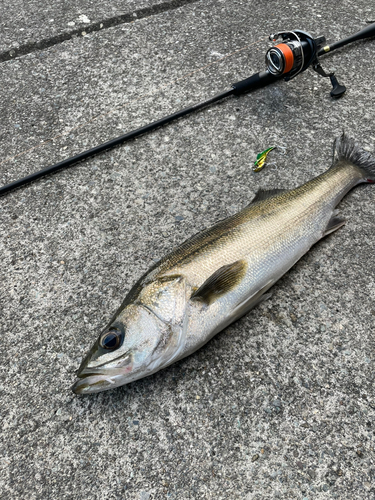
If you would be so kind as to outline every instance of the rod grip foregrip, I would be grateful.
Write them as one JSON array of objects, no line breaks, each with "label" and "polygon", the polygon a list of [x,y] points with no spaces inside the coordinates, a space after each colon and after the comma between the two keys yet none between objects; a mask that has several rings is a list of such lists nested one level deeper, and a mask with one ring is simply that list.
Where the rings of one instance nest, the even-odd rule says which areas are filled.
[{"label": "rod grip foregrip", "polygon": [[248,78],[238,82],[231,85],[234,90],[234,95],[240,95],[244,93],[249,92],[256,89],[261,88],[277,81],[281,77],[274,76],[268,71],[264,71],[255,74]]}]

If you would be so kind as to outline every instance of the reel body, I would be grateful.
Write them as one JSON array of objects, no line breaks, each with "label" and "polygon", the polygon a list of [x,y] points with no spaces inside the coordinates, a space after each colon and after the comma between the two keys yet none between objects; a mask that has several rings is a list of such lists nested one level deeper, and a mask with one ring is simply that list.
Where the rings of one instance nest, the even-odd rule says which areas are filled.
[{"label": "reel body", "polygon": [[284,75],[285,80],[288,81],[293,78],[306,69],[316,59],[318,50],[325,42],[325,37],[322,36],[315,39],[308,33],[300,30],[285,31],[270,35],[269,39],[275,43],[280,37],[284,41],[272,47],[267,51],[265,58],[268,71],[275,76],[280,76]]},{"label": "reel body", "polygon": [[265,58],[267,70],[270,74],[277,78],[283,77],[287,82],[306,69],[311,65],[316,72],[324,77],[329,77],[332,85],[331,96],[337,98],[343,95],[346,90],[345,87],[339,84],[333,72],[327,74],[321,66],[318,60],[318,53],[320,49],[326,41],[324,36],[314,38],[307,32],[300,30],[284,31],[269,35],[269,39],[275,43],[281,37],[282,42],[270,48],[267,52]]}]

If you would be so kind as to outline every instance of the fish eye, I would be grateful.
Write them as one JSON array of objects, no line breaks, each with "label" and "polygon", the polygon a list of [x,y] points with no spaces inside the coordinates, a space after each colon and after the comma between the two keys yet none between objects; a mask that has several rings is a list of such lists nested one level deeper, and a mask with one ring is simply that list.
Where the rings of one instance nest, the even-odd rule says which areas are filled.
[{"label": "fish eye", "polygon": [[113,328],[106,332],[102,335],[99,341],[100,346],[105,349],[108,350],[114,350],[118,348],[122,344],[123,336],[122,332],[118,329]]}]

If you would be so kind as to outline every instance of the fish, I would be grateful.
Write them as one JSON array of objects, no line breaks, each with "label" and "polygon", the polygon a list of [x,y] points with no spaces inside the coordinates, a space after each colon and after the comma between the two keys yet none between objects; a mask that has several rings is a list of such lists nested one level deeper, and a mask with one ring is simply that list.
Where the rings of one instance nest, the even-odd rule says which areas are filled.
[{"label": "fish", "polygon": [[333,161],[328,170],[299,187],[288,190],[260,190],[250,204],[234,215],[193,236],[156,263],[132,288],[110,322],[103,330],[82,362],[77,373],[78,378],[72,388],[75,394],[90,394],[118,387],[150,375],[193,353],[209,341],[212,337],[245,314],[270,295],[269,290],[318,240],[335,231],[345,224],[345,220],[337,215],[336,205],[357,184],[375,182],[375,156],[361,148],[354,140],[343,134],[335,140]]}]

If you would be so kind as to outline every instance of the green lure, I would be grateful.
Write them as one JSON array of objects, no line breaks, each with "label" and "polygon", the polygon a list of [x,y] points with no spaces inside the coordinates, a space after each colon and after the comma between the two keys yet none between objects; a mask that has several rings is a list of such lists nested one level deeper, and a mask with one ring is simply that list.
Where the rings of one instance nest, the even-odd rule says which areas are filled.
[{"label": "green lure", "polygon": [[269,152],[273,150],[277,146],[272,146],[274,147],[271,147],[258,154],[255,162],[254,163],[253,170],[254,172],[258,172],[263,169],[263,168],[265,165],[267,156],[269,153]]}]

